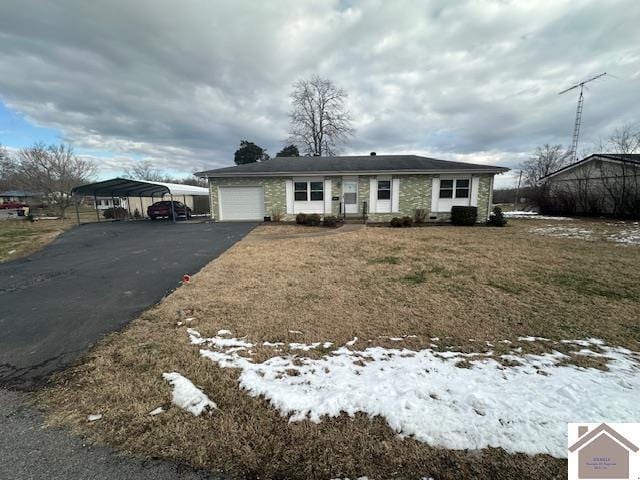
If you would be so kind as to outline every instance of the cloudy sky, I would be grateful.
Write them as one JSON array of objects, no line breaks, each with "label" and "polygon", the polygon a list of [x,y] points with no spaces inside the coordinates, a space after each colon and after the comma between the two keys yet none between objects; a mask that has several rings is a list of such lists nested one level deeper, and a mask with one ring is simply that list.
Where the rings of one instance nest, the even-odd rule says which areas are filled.
[{"label": "cloudy sky", "polygon": [[[283,146],[288,130],[289,93],[294,80],[318,73],[347,90],[356,133],[342,153],[416,153],[440,158],[515,167],[540,143],[568,143],[572,132],[577,92],[559,96],[558,92],[573,83],[606,70],[610,75],[586,89],[581,147],[586,148],[620,124],[640,122],[640,2],[608,0],[491,1],[273,0],[266,1],[160,0],[0,0],[0,143],[15,149],[39,141],[72,143],[80,154],[96,158],[102,178],[118,174],[130,162],[145,159],[171,174],[186,175],[196,170],[230,165],[240,139],[252,140],[274,154]],[[498,185],[513,183],[513,175],[505,175]]]}]

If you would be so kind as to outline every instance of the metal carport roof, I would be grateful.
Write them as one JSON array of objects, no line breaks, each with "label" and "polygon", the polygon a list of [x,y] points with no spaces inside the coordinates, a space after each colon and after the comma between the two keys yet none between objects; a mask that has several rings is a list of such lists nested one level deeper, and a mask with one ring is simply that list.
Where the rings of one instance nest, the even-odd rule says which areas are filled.
[{"label": "metal carport roof", "polygon": [[138,180],[133,180],[121,178],[115,178],[107,180],[84,185],[72,189],[71,194],[77,196],[121,197],[130,196],[161,196],[165,194],[176,195],[189,195],[193,196],[206,195],[209,193],[207,188],[188,185],[169,183]]}]

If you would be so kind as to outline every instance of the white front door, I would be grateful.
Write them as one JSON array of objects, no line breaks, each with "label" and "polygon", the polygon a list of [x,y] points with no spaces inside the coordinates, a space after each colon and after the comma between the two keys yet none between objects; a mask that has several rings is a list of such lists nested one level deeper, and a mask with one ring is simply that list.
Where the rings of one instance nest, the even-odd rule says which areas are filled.
[{"label": "white front door", "polygon": [[357,192],[358,184],[357,180],[343,180],[342,189],[343,197],[344,213],[349,214],[358,213]]}]

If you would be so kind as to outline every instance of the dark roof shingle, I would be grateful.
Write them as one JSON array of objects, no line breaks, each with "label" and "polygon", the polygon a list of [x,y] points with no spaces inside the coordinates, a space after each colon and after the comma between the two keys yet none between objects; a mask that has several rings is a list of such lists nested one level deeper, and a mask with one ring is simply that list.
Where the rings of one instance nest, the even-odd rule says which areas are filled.
[{"label": "dark roof shingle", "polygon": [[276,157],[266,161],[216,169],[196,173],[197,176],[203,177],[255,175],[265,174],[269,175],[278,174],[320,173],[361,172],[436,172],[454,170],[492,172],[499,173],[508,171],[508,168],[442,160],[414,155],[369,155],[365,156],[302,157]]}]

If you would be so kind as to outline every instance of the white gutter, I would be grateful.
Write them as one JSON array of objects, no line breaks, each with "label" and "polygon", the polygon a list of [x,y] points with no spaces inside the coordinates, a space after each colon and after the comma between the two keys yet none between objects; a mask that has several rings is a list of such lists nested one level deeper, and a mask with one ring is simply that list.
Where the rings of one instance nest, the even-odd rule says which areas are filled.
[{"label": "white gutter", "polygon": [[318,171],[296,172],[236,172],[208,174],[206,172],[202,172],[198,175],[202,178],[248,177],[298,176],[301,177],[307,177],[316,175],[331,176],[358,175],[425,175],[448,174],[475,174],[479,173],[498,174],[509,171],[509,168],[498,168],[488,169],[458,169],[436,170],[389,170],[367,171]]}]

